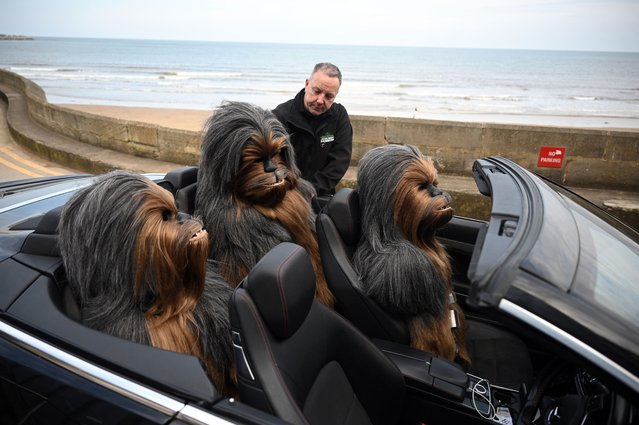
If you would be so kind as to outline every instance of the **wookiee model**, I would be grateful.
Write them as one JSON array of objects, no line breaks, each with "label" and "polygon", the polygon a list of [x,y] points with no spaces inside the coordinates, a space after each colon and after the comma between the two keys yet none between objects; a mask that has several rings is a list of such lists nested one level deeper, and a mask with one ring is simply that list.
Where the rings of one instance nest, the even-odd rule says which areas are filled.
[{"label": "wookiee model", "polygon": [[207,273],[208,236],[200,221],[178,214],[172,194],[143,176],[124,171],[115,171],[97,178],[93,184],[78,191],[63,208],[59,228],[59,244],[68,282],[80,308],[82,322],[93,328],[118,337],[164,349],[193,355],[201,359],[218,391],[226,395],[236,394],[236,388],[228,309],[231,291],[227,283],[212,272]]},{"label": "wookiee model", "polygon": [[316,298],[326,306],[333,307],[334,299],[325,281],[314,228],[314,215],[311,209],[310,201],[314,192],[311,185],[301,178],[295,163],[293,147],[289,144],[287,131],[271,112],[248,103],[229,102],[222,105],[207,122],[203,131],[195,206],[196,214],[202,217],[205,228],[215,237],[211,239],[210,258],[216,262],[219,273],[235,288],[258,261],[272,248],[282,242],[293,242],[305,248],[311,258],[316,275]]},{"label": "wookiee model", "polygon": [[400,145],[385,145],[369,151],[360,159],[358,173],[358,190],[361,210],[362,238],[354,255],[354,264],[360,276],[363,291],[388,311],[402,316],[407,317],[412,347],[435,354],[450,360],[458,359],[468,363],[469,359],[464,343],[465,322],[463,312],[455,300],[451,280],[452,274],[450,260],[444,248],[435,238],[435,231],[449,221],[453,215],[450,196],[438,188],[437,172],[430,158],[425,158],[416,147]]}]

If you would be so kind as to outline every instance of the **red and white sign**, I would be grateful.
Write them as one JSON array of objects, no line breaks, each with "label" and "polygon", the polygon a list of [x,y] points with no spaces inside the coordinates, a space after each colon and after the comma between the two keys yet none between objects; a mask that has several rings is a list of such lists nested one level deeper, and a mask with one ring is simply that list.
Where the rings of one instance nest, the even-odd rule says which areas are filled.
[{"label": "red and white sign", "polygon": [[551,167],[558,168],[562,167],[563,162],[565,154],[565,147],[552,147],[542,146],[540,152],[537,165],[539,167]]}]

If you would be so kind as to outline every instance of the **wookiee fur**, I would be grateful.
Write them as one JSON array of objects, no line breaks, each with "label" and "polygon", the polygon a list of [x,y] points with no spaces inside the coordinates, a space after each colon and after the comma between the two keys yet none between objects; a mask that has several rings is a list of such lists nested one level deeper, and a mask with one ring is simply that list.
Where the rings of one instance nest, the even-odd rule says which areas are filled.
[{"label": "wookiee fur", "polygon": [[211,239],[210,258],[216,262],[219,272],[233,287],[237,286],[255,264],[272,248],[282,242],[293,242],[305,248],[311,258],[316,275],[316,298],[328,307],[333,307],[334,299],[325,281],[314,228],[314,216],[309,202],[314,192],[311,185],[300,177],[286,130],[271,112],[247,103],[229,102],[222,105],[207,122],[203,131],[195,206],[197,214],[202,216],[205,227],[215,237]]},{"label": "wookiee fur", "polygon": [[435,231],[449,221],[453,214],[450,196],[438,189],[437,172],[431,160],[423,157],[419,150],[412,146],[387,145],[369,150],[360,160],[358,174],[358,190],[362,215],[362,238],[354,255],[354,265],[359,274],[363,292],[387,310],[407,318],[412,347],[439,355],[450,360],[457,358],[465,362],[470,361],[464,343],[464,331],[465,323],[462,310],[457,303],[451,305],[457,312],[459,323],[455,330],[451,329],[449,295],[452,291],[450,260],[444,248],[435,238]]},{"label": "wookiee fur", "polygon": [[211,271],[207,272],[208,236],[198,219],[180,219],[171,194],[146,178],[129,172],[115,171],[97,178],[93,184],[78,191],[63,208],[59,229],[59,243],[69,286],[79,306],[83,323],[93,328],[124,339],[160,348],[193,355],[202,360],[217,390],[226,395],[236,394],[236,387],[228,308],[231,291],[227,283]]}]

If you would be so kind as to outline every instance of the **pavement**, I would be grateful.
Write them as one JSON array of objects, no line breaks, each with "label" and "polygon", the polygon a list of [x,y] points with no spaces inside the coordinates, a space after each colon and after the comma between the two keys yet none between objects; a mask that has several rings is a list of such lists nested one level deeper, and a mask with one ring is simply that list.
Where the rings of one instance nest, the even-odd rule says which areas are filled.
[{"label": "pavement", "polygon": [[0,99],[0,181],[7,181],[75,173],[80,171],[64,167],[59,164],[46,160],[39,156],[25,149],[14,141],[10,134],[6,119],[7,111],[7,104]]},{"label": "pavement", "polygon": [[126,169],[138,172],[165,172],[184,165],[135,156],[89,144],[63,135],[41,126],[31,118],[28,112],[26,101],[20,92],[8,86],[0,84],[0,100],[8,103],[6,119],[11,136],[15,142],[46,160],[62,165],[69,168],[91,173],[103,173],[115,169]]},{"label": "pavement", "polygon": [[[0,125],[0,140],[10,138],[27,150],[52,164],[72,170],[99,174],[115,169],[126,169],[139,172],[165,172],[187,164],[174,163],[135,156],[81,142],[77,140],[60,134],[41,126],[32,119],[28,113],[26,102],[21,93],[9,86],[0,84],[0,103],[4,103],[0,109],[0,113],[6,112],[6,125]],[[635,229],[639,231],[639,193],[619,191],[573,187],[572,190],[621,219]],[[467,215],[472,217],[485,218],[487,199],[478,193],[473,177],[450,175],[439,175],[440,186],[449,192],[461,208],[458,212],[465,216],[464,212],[473,211],[476,205],[483,203],[483,213]],[[343,180],[344,185],[353,187],[356,179],[356,167],[350,167]]]}]

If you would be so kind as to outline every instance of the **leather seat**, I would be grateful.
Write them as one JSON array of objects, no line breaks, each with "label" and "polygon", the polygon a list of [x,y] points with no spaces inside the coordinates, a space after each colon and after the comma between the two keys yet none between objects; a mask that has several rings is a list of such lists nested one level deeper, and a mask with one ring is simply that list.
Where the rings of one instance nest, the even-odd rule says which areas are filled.
[{"label": "leather seat", "polygon": [[176,205],[179,211],[193,215],[195,208],[195,198],[197,187],[197,181],[198,167],[194,166],[184,166],[170,171],[166,174],[164,180],[157,183],[161,186],[173,193],[176,201]]},{"label": "leather seat", "polygon": [[[316,228],[321,257],[328,286],[336,297],[336,310],[369,337],[410,345],[410,339],[407,326],[401,318],[388,313],[359,290],[359,279],[351,261],[361,236],[359,197],[357,191],[350,188],[341,188],[316,217]],[[485,378],[494,383],[517,389],[521,383],[530,383],[532,379],[532,365],[528,350],[522,340],[515,335],[498,327],[467,318],[466,345],[472,360],[469,372]]]},{"label": "leather seat", "polygon": [[405,383],[402,374],[392,362],[362,334],[339,315],[314,300],[315,276],[310,260],[305,250],[296,244],[285,242],[274,247],[252,270],[235,291],[231,300],[231,319],[241,400],[293,424],[396,424],[402,413]]},{"label": "leather seat", "polygon": [[355,190],[348,188],[343,188],[336,193],[316,218],[316,229],[321,258],[327,282],[330,289],[336,297],[336,310],[351,322],[365,334],[371,338],[376,338],[406,344],[410,344],[410,338],[407,326],[402,318],[391,314],[384,310],[375,302],[358,289],[359,283],[359,278],[352,264],[352,259],[361,235],[359,197]]}]

